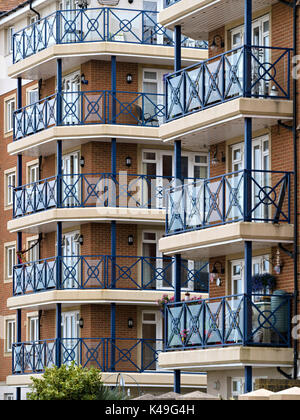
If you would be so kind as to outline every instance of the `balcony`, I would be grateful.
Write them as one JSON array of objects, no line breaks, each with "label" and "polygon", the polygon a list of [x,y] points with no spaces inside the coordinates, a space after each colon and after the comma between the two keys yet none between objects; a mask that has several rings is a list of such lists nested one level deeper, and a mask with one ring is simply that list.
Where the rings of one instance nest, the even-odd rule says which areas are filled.
[{"label": "balcony", "polygon": [[[15,141],[42,131],[54,126],[70,126],[100,124],[132,125],[145,127],[158,127],[161,122],[164,115],[164,95],[129,92],[95,91],[91,92],[64,92],[61,94],[54,94],[37,102],[14,112],[14,128],[13,139]],[[58,104],[61,111],[58,116]]]},{"label": "balcony", "polygon": [[[158,12],[152,11],[111,8],[59,10],[14,34],[13,41],[13,62],[12,71],[33,71],[28,64],[37,68],[40,64],[38,58],[44,61],[51,61],[54,56],[58,57],[63,54],[62,47],[69,45],[71,49],[67,53],[69,57],[82,56],[83,61],[88,61],[83,57],[86,53],[97,55],[108,55],[113,53],[117,55],[132,55],[153,57],[157,55],[157,59],[169,59],[171,64],[171,52],[174,45],[174,35],[172,31],[166,29],[158,23]],[[203,41],[196,41],[182,36],[183,59],[190,63],[207,57],[207,43]],[[106,48],[109,42],[110,47]]]},{"label": "balcony", "polygon": [[205,371],[241,368],[245,366],[252,366],[257,369],[282,367],[287,368],[292,367],[293,353],[291,342],[291,303],[292,295],[276,291],[272,294],[256,293],[249,295],[243,294],[194,301],[168,304],[165,309],[165,329],[166,333],[164,353],[159,355],[159,367],[166,369],[180,369],[184,371]]},{"label": "balcony", "polygon": [[[162,340],[149,339],[111,338],[64,338],[60,339],[53,339],[31,342],[17,343],[13,344],[12,361],[12,371],[13,375],[35,374],[44,372],[45,368],[50,368],[56,365],[60,353],[61,364],[69,365],[73,362],[77,365],[90,368],[93,367],[101,370],[101,372],[132,372],[141,373],[158,371],[158,367],[157,362],[159,353],[162,351]],[[111,360],[111,353],[115,353],[115,361]]]},{"label": "balcony", "polygon": [[[172,30],[177,25],[181,25],[184,35],[197,39],[207,39],[209,33],[226,26],[233,27],[234,23],[242,24],[245,11],[243,1],[227,0],[165,0],[165,9],[160,12],[159,17],[159,22],[166,28]],[[277,3],[277,0],[252,0],[252,8],[254,16],[260,13],[262,14],[270,11],[272,5]]]},{"label": "balcony", "polygon": [[[277,124],[278,120],[291,118],[292,112],[290,105],[291,49],[283,48],[252,46],[250,52],[246,52],[246,46],[234,49],[167,76],[166,83],[166,124],[162,126],[160,132],[163,140],[167,141],[182,136],[187,137],[190,133],[194,135],[212,126],[214,131],[210,133],[216,141],[220,136],[220,141],[226,140],[226,129],[230,123],[230,139],[242,134],[242,117],[253,117],[253,130],[257,130],[269,125]],[[247,57],[251,60],[252,78],[249,92],[247,92],[244,81],[245,61]],[[216,133],[217,128],[221,131]]]},{"label": "balcony", "polygon": [[[138,291],[167,291],[174,290],[173,280],[175,265],[175,259],[168,257],[120,256],[113,257],[109,255],[71,256],[56,257],[15,265],[13,271],[13,296],[19,296],[54,290],[67,290],[71,291],[82,290],[115,290]],[[208,263],[201,264],[200,268],[192,262],[182,260],[181,264],[182,282],[182,289],[192,291],[196,293],[208,293],[208,274],[207,269]],[[126,298],[129,299],[129,293]]]},{"label": "balcony", "polygon": [[238,346],[291,347],[291,302],[292,296],[288,294],[283,295],[275,293],[271,295],[264,294],[242,295],[235,295],[189,302],[184,302],[173,304],[167,304],[165,318],[167,333],[165,345],[165,351],[199,348],[205,349],[216,347]]},{"label": "balcony", "polygon": [[[199,252],[208,257],[224,255],[224,244],[231,245],[231,253],[240,252],[245,240],[253,241],[254,249],[270,246],[275,242],[293,243],[293,227],[291,223],[291,184],[293,176],[291,172],[256,170],[249,171],[243,170],[171,188],[167,193],[167,202],[166,237],[160,240],[160,252],[171,255],[182,252],[186,258],[197,257]],[[172,235],[177,235],[176,242]]]}]

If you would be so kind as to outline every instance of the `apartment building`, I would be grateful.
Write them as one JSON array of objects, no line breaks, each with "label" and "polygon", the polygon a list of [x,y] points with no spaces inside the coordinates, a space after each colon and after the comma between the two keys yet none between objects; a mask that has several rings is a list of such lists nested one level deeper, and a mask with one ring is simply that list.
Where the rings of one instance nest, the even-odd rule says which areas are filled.
[{"label": "apartment building", "polygon": [[[182,44],[181,59],[184,66],[192,66],[208,58],[207,42],[184,36],[176,40],[174,32],[158,24],[158,13],[163,7],[160,0],[142,1],[50,0],[14,1],[1,2],[0,28],[1,68],[0,114],[1,128],[1,235],[0,256],[3,268],[1,274],[0,399],[24,399],[32,376],[40,376],[47,366],[75,363],[101,369],[105,384],[113,386],[120,383],[131,396],[147,391],[158,393],[173,389],[173,371],[159,368],[158,355],[163,350],[164,326],[162,308],[156,303],[164,295],[174,296],[176,270],[181,270],[181,299],[189,295],[196,298],[207,297],[209,268],[207,258],[181,259],[180,267],[173,257],[163,256],[157,243],[165,234],[166,203],[164,190],[174,186],[175,166],[173,144],[161,140],[159,131],[165,117],[164,80],[174,69],[174,45]],[[209,142],[183,146],[181,152],[181,178],[195,182],[210,176]],[[206,375],[201,372],[187,372],[182,375],[182,391],[206,388]]]},{"label": "apartment building", "polygon": [[241,393],[251,391],[256,378],[283,378],[298,379],[299,368],[297,335],[293,333],[293,318],[299,311],[298,289],[299,285],[298,268],[298,162],[299,157],[298,134],[298,82],[293,65],[298,63],[292,58],[299,52],[299,14],[297,1],[257,0],[234,1],[212,0],[168,0],[158,19],[165,28],[175,31],[178,41],[181,34],[196,39],[207,39],[209,44],[209,59],[186,68],[180,59],[181,47],[179,41],[175,48],[175,73],[166,76],[166,121],[160,128],[161,139],[166,144],[173,144],[179,175],[181,147],[205,147],[210,149],[210,177],[198,182],[182,183],[170,189],[167,195],[167,213],[166,236],[160,240],[159,249],[166,256],[175,256],[177,265],[183,259],[197,261],[208,258],[210,267],[209,298],[200,301],[180,302],[180,270],[175,281],[177,302],[167,305],[165,316],[166,335],[164,352],[159,356],[159,367],[175,370],[175,390],[180,391],[181,372],[201,371],[207,374],[207,392],[226,398],[235,398]]}]

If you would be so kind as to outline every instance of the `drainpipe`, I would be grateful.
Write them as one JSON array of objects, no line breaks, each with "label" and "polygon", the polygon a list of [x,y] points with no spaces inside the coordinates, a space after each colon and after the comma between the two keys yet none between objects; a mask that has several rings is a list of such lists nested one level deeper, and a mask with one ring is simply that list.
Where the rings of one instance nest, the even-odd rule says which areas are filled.
[{"label": "drainpipe", "polygon": [[30,10],[38,16],[38,20],[42,19],[41,18],[40,13],[35,10],[32,6],[33,0],[30,0],[29,6]]},{"label": "drainpipe", "polygon": [[[298,201],[297,203],[298,197],[297,189],[298,187],[298,169],[297,142],[298,138],[297,133],[297,120],[298,122],[297,113],[298,108],[297,105],[297,80],[295,76],[293,79],[293,142],[294,164],[294,252],[294,316],[298,316],[298,309],[297,311],[299,290],[298,287]],[[297,0],[294,0],[293,5],[293,55],[296,57],[297,53]],[[298,341],[296,337],[294,340],[294,357],[293,378],[296,380],[298,376]]]}]

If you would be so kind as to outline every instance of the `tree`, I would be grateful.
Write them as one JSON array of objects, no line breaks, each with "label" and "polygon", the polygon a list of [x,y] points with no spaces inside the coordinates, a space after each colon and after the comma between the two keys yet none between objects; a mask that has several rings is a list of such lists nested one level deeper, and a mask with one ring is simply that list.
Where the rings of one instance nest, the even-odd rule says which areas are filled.
[{"label": "tree", "polygon": [[27,394],[27,399],[30,400],[121,400],[125,399],[124,394],[117,389],[112,390],[103,384],[100,370],[93,368],[84,368],[73,363],[69,366],[64,365],[59,368],[58,367],[46,368],[42,378],[32,378],[31,392]]}]

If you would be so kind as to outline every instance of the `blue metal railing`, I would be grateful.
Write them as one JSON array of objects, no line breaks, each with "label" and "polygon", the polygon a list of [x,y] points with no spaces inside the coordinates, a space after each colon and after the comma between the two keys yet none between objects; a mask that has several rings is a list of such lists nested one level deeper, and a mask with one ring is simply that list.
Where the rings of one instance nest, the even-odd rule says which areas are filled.
[{"label": "blue metal railing", "polygon": [[[175,260],[169,257],[119,256],[113,257],[109,255],[93,255],[89,256],[70,256],[56,257],[15,265],[13,271],[13,296],[37,293],[53,289],[62,290],[109,289],[138,290],[174,290],[173,277]],[[181,264],[182,280],[181,285],[183,289],[204,293],[208,293],[208,263],[204,262],[200,264],[183,260]],[[115,270],[112,277],[112,266]],[[59,270],[62,276],[58,276]]]},{"label": "blue metal railing", "polygon": [[[110,8],[96,8],[92,9],[59,10],[15,33],[13,37],[13,63],[16,63],[39,52],[53,45],[60,44],[95,42],[113,42],[169,46],[174,46],[173,32],[165,28],[158,23],[158,12],[153,11]],[[182,46],[185,47],[207,49],[207,43],[204,41],[195,41],[186,37],[182,37]]]},{"label": "blue metal railing", "polygon": [[291,49],[260,46],[252,46],[250,52],[243,46],[213,57],[200,63],[166,76],[166,122],[170,121],[202,110],[236,98],[246,96],[246,88],[244,84],[244,70],[246,54],[250,54],[252,70],[251,96],[257,98],[290,99]]},{"label": "blue metal railing", "polygon": [[291,347],[291,302],[292,296],[288,294],[280,295],[254,294],[250,296],[243,294],[179,303],[167,304],[165,308],[165,326],[166,334],[164,346],[166,351],[199,348],[237,346]]},{"label": "blue metal railing", "polygon": [[[163,346],[163,340],[153,339],[115,338],[64,338],[60,339],[53,339],[30,342],[14,343],[12,350],[12,373],[15,375],[41,373],[47,368],[50,368],[56,365],[58,348],[61,355],[61,364],[68,365],[73,362],[84,367],[93,367],[99,369],[103,372],[136,372],[141,373],[149,371],[156,372],[158,368],[158,358]],[[113,364],[110,356],[113,351],[116,355]]]},{"label": "blue metal railing", "polygon": [[[242,170],[227,174],[194,182],[171,188],[166,193],[167,214],[166,219],[166,234],[170,235],[240,221],[265,222],[277,223],[282,222],[291,223],[291,184],[292,172],[257,170]],[[245,200],[248,185],[251,190],[251,196],[247,200],[247,208],[245,208]]]},{"label": "blue metal railing", "polygon": [[[56,93],[37,102],[19,109],[14,112],[13,130],[13,139],[17,140],[54,126],[60,126],[98,124],[107,124],[130,125],[158,127],[163,121],[165,111],[164,98],[164,94],[143,93],[119,91],[115,92],[105,91],[70,92]],[[58,107],[61,111],[61,115],[58,115]]]},{"label": "blue metal railing", "polygon": [[[166,209],[166,203],[165,191],[175,183],[174,177],[129,174],[126,172],[120,172],[116,174],[109,173],[73,174],[52,177],[18,187],[13,188],[13,218],[20,217],[54,208],[96,207],[140,208],[149,209]],[[58,185],[62,193],[61,194],[61,199],[58,195]],[[195,179],[187,178],[184,182],[190,182]]]}]

